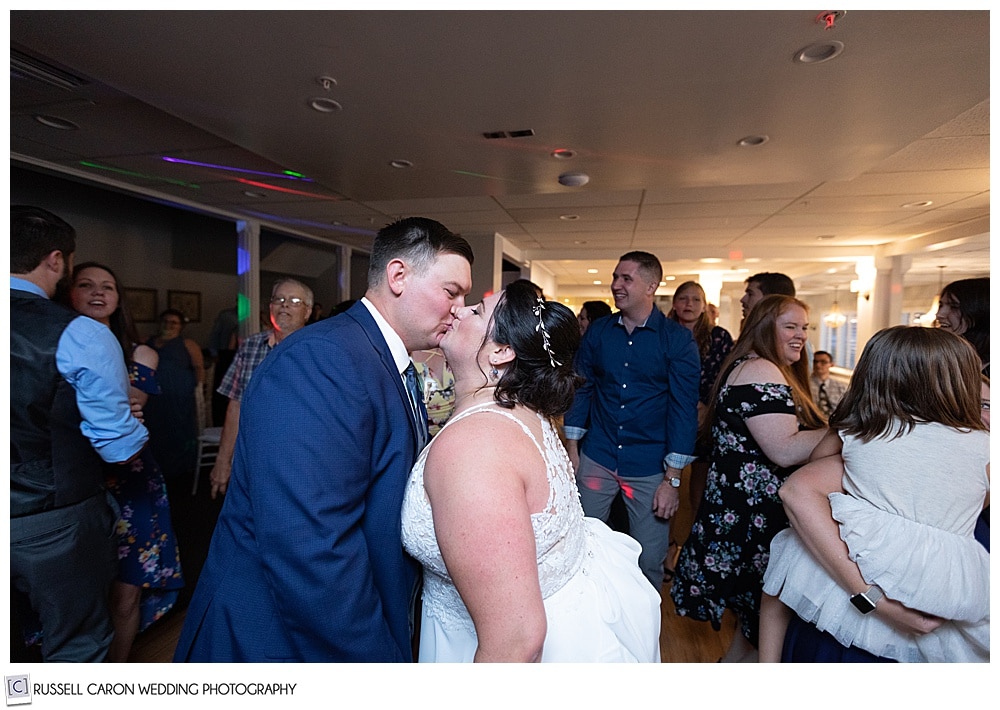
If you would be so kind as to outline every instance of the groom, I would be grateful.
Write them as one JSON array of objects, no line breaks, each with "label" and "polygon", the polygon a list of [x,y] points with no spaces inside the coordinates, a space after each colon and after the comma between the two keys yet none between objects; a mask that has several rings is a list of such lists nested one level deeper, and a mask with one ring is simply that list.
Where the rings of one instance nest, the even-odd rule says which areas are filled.
[{"label": "groom", "polygon": [[256,370],[244,396],[231,480],[206,561],[188,611],[174,660],[197,662],[408,662],[412,660],[408,612],[417,570],[400,545],[401,507],[405,483],[418,452],[420,435],[403,381],[410,351],[436,347],[471,288],[472,249],[467,241],[429,218],[406,218],[382,228],[374,239],[365,297],[340,316],[320,321],[288,336]]}]

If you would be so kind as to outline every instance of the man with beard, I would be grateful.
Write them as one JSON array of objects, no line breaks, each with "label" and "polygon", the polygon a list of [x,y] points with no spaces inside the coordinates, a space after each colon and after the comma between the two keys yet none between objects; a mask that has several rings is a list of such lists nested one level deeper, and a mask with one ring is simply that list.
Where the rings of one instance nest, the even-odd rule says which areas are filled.
[{"label": "man with beard", "polygon": [[118,512],[104,488],[105,464],[128,464],[149,440],[145,427],[132,415],[128,395],[128,380],[120,345],[107,327],[50,300],[69,279],[75,248],[75,229],[54,214],[36,207],[11,206],[11,459],[10,504],[12,607],[18,610],[17,623],[35,616],[42,626],[42,660],[65,662],[96,662],[103,661],[114,634],[109,611],[109,588],[117,570],[116,538],[113,532]]},{"label": "man with beard", "polygon": [[305,326],[312,310],[313,300],[313,291],[304,284],[292,278],[284,277],[274,283],[269,307],[272,329],[253,334],[242,342],[217,391],[229,400],[220,438],[219,452],[210,475],[212,500],[220,493],[224,495],[230,478],[233,454],[237,437],[242,397],[254,370],[260,365],[271,350],[287,336]]}]

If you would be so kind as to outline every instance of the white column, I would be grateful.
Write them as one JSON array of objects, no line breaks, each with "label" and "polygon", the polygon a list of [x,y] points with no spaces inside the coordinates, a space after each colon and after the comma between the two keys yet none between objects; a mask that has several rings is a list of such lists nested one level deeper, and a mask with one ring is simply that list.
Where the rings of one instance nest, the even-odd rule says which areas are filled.
[{"label": "white column", "polygon": [[857,294],[856,310],[857,312],[856,353],[860,354],[863,346],[875,331],[873,302],[876,278],[876,271],[874,263],[874,257],[863,257],[856,260],[856,275],[859,277],[851,282],[851,291]]},{"label": "white column", "polygon": [[903,309],[904,278],[912,264],[912,256],[902,255],[887,257],[876,257],[875,261],[876,273],[875,288],[873,297],[875,301],[873,319],[873,323],[876,332],[880,329],[900,324],[900,315]]},{"label": "white column", "polygon": [[[350,299],[351,287],[351,267],[352,249],[350,246],[342,245],[338,247],[338,260],[337,299],[337,303]],[[337,304],[330,304],[332,309],[332,306]]]},{"label": "white column", "polygon": [[712,303],[720,307],[721,293],[723,281],[722,272],[718,271],[697,272],[698,282],[702,287],[705,292],[707,301],[706,305]]},{"label": "white column", "polygon": [[472,289],[466,300],[467,304],[475,304],[481,301],[484,293],[495,291],[502,288],[502,274],[503,240],[502,236],[496,233],[482,234],[461,234],[468,241],[473,250],[474,258],[472,269]]},{"label": "white column", "polygon": [[260,331],[260,320],[259,316],[260,304],[259,292],[260,226],[258,222],[241,220],[236,223],[238,235],[238,256],[237,260],[239,336],[241,339]]}]

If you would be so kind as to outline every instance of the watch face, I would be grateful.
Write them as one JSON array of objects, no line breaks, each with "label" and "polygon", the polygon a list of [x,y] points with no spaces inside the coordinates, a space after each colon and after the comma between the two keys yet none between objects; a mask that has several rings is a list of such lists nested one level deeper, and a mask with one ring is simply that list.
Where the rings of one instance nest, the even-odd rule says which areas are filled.
[{"label": "watch face", "polygon": [[679,488],[681,484],[681,479],[677,477],[673,477],[669,479],[669,481],[670,485],[675,488]]},{"label": "watch face", "polygon": [[867,614],[875,610],[875,605],[863,592],[850,597],[851,603],[863,614]]}]

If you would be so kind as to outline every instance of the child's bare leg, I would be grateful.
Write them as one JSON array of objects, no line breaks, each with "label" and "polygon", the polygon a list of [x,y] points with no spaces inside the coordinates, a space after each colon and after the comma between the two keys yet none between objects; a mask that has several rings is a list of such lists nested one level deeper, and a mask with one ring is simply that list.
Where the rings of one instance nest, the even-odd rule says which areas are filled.
[{"label": "child's bare leg", "polygon": [[780,601],[778,597],[762,594],[760,613],[759,642],[759,663],[776,663],[780,662],[786,630],[791,617],[792,611]]}]

